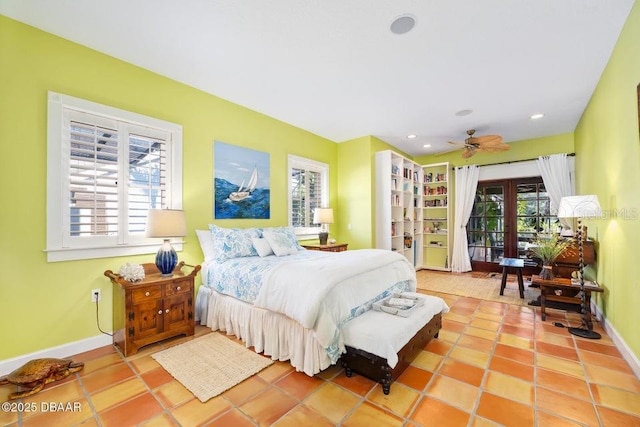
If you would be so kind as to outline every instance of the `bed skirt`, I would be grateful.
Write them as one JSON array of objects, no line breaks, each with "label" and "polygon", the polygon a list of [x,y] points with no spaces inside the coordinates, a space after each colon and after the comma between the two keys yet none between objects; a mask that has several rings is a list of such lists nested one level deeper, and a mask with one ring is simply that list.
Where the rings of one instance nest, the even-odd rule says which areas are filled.
[{"label": "bed skirt", "polygon": [[200,312],[200,319],[201,325],[206,319],[206,325],[214,331],[220,330],[230,335],[234,335],[243,341],[247,347],[253,347],[256,352],[270,356],[272,360],[287,361],[297,370],[312,376],[329,367],[331,362],[325,349],[316,341],[313,330],[305,328],[297,322],[281,314],[260,308],[207,288],[207,292],[202,292],[201,286],[196,304],[207,302],[205,310]]}]

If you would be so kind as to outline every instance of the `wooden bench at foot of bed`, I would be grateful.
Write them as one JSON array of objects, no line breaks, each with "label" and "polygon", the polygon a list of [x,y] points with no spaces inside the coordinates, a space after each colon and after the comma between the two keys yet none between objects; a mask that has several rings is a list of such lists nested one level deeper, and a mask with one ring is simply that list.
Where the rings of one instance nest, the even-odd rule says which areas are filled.
[{"label": "wooden bench at foot of bed", "polygon": [[438,337],[438,333],[442,326],[442,314],[438,313],[432,317],[430,321],[423,326],[398,352],[398,361],[395,367],[391,368],[387,362],[387,359],[360,349],[354,348],[346,344],[346,353],[342,355],[342,365],[345,369],[347,377],[351,377],[354,372],[362,375],[382,384],[383,392],[385,395],[389,395],[391,385],[410,364],[431,339]]}]

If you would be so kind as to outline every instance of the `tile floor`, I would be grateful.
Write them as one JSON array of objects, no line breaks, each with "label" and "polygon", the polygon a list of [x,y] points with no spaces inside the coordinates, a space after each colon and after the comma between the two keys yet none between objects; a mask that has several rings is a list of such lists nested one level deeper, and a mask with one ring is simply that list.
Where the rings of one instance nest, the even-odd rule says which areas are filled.
[{"label": "tile floor", "polygon": [[[267,426],[498,426],[640,426],[640,383],[605,333],[600,341],[590,341],[571,336],[566,329],[553,326],[554,321],[579,325],[579,315],[552,310],[545,323],[539,319],[539,309],[441,294],[452,310],[445,316],[439,338],[430,343],[392,386],[390,395],[385,396],[379,385],[358,375],[348,379],[340,367],[332,367],[312,378],[294,371],[288,363],[278,362],[205,404],[199,401],[149,356],[156,351],[184,340],[180,339],[146,348],[137,355],[125,359],[110,346],[74,356],[85,363],[85,369],[63,381],[49,384],[41,393],[17,402],[38,407],[35,412],[0,412],[0,424],[14,426],[121,426],[138,425],[167,426]],[[49,403],[73,402],[80,410],[54,411]],[[5,402],[15,386],[1,386],[0,402]],[[197,327],[196,336],[211,332],[206,327]],[[42,412],[42,404],[49,405],[49,411]]]}]

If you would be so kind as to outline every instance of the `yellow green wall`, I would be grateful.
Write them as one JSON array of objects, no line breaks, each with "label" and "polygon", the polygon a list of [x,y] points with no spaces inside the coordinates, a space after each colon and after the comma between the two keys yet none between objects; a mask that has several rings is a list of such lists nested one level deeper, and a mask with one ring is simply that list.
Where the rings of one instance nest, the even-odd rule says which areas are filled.
[{"label": "yellow green wall", "polygon": [[[0,335],[0,360],[17,356],[99,335],[95,319],[95,306],[90,301],[90,291],[95,288],[103,289],[100,313],[102,329],[111,330],[111,284],[102,274],[106,269],[117,270],[125,262],[153,262],[153,255],[48,263],[44,252],[46,231],[46,137],[47,91],[54,91],[177,123],[183,125],[184,199],[183,206],[187,216],[188,233],[184,250],[178,256],[188,263],[198,263],[203,258],[193,230],[212,223],[213,141],[218,140],[271,153],[271,218],[267,220],[227,220],[216,222],[224,226],[255,226],[287,224],[287,154],[293,154],[328,163],[332,172],[337,170],[337,145],[333,142],[116,59],[0,16],[0,136],[2,155],[0,174],[0,193],[5,206],[0,211]],[[340,216],[337,200],[337,173],[330,173],[331,204]]]},{"label": "yellow green wall", "polygon": [[638,272],[638,245],[640,241],[640,161],[637,87],[640,81],[640,3],[636,0],[609,62],[575,131],[577,194],[597,194],[605,215],[605,219],[584,222],[588,225],[588,235],[598,241],[597,279],[606,289],[605,295],[599,302],[607,318],[639,359],[640,357],[640,334],[637,329],[640,324],[640,279]]}]

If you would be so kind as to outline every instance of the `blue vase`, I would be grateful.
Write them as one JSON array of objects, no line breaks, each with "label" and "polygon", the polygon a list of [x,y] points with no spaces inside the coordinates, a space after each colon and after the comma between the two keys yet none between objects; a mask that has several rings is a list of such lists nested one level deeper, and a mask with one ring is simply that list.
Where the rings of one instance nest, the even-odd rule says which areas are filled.
[{"label": "blue vase", "polygon": [[176,252],[170,244],[169,239],[165,239],[163,244],[156,254],[156,258],[155,263],[158,269],[162,274],[162,275],[169,276],[171,275],[178,262],[178,256]]}]

